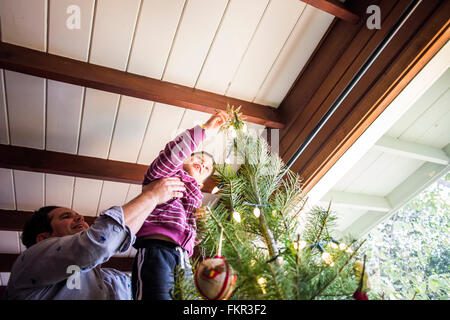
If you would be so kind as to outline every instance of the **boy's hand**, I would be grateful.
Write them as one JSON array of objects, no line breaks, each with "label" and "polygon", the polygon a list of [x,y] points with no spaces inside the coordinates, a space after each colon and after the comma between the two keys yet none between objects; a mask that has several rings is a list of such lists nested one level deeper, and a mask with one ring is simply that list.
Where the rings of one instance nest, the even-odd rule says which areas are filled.
[{"label": "boy's hand", "polygon": [[220,110],[209,119],[203,126],[206,130],[214,129],[218,128],[225,123],[228,118],[228,114],[225,111],[221,110]]}]

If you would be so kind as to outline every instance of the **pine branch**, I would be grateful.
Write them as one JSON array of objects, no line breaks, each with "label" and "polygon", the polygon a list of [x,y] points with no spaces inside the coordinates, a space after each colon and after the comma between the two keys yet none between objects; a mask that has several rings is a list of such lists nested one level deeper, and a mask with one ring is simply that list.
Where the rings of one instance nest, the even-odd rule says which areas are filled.
[{"label": "pine branch", "polygon": [[260,223],[261,231],[265,239],[269,252],[271,258],[274,258],[278,256],[278,250],[276,247],[275,241],[268,227],[264,212],[262,210],[259,219]]},{"label": "pine branch", "polygon": [[223,226],[214,215],[210,209],[209,211],[211,216],[214,220],[218,226],[224,230],[224,234],[227,239],[230,243],[236,254],[239,260],[241,260],[238,249],[235,246],[230,237],[229,237],[227,232],[225,232],[225,228]]},{"label": "pine branch", "polygon": [[339,270],[337,274],[333,277],[317,292],[309,299],[312,300],[321,294],[336,278],[342,272],[344,268],[351,260],[356,254],[366,240],[363,240],[353,252],[342,267]]},{"label": "pine branch", "polygon": [[323,230],[326,226],[329,214],[330,214],[331,201],[330,200],[329,206],[327,210],[327,214],[323,223],[321,224],[319,232],[316,240],[315,243],[318,243],[320,241],[321,235],[321,234]]},{"label": "pine branch", "polygon": [[271,264],[269,262],[269,268],[272,274],[275,284],[276,288],[281,300],[285,300],[284,296],[279,286],[275,273]]}]

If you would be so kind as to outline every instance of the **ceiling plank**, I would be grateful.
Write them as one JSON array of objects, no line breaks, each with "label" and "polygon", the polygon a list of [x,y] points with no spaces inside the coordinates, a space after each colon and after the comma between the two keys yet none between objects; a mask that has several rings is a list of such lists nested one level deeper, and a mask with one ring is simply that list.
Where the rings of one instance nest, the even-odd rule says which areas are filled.
[{"label": "ceiling plank", "polygon": [[[133,264],[134,258],[128,257],[112,257],[105,263],[101,266],[107,268],[113,268],[125,272],[131,272]],[[0,253],[0,272],[11,272],[12,267],[19,254],[10,254]]]},{"label": "ceiling plank", "polygon": [[329,191],[324,197],[321,201],[326,202],[331,202],[333,207],[341,207],[359,209],[381,212],[389,212],[392,208],[387,199],[383,197],[371,195],[355,193],[348,192],[334,191]]},{"label": "ceiling plank", "polygon": [[421,144],[402,140],[391,137],[385,135],[378,140],[375,144],[373,148],[380,151],[413,159],[435,163],[445,165],[449,164],[449,158],[446,154],[442,149],[436,148]]},{"label": "ceiling plank", "polygon": [[236,106],[242,105],[242,111],[247,121],[273,128],[284,128],[279,115],[275,109],[270,107],[209,92],[122,71],[38,51],[6,43],[0,41],[0,67],[5,69],[63,82],[100,90],[172,105],[188,109],[214,114],[216,109],[226,110],[227,103]]},{"label": "ceiling plank", "polygon": [[[49,173],[70,176],[125,183],[141,184],[148,166],[139,164],[91,157],[68,154],[50,151],[0,144],[0,154],[3,154],[0,158],[0,167],[4,168],[35,172]],[[202,192],[211,192],[215,185],[212,179],[208,179],[203,187]]]},{"label": "ceiling plank", "polygon": [[[398,186],[389,194],[385,197],[392,205],[392,209],[387,212],[382,212],[370,211],[358,219],[345,230],[344,229],[343,234],[350,234],[358,238],[363,237],[373,228],[390,217],[402,207],[446,173],[450,170],[450,165],[443,165],[427,162],[418,169]],[[450,144],[445,148],[447,153],[450,153]]]},{"label": "ceiling plank", "polygon": [[360,17],[345,7],[345,5],[336,0],[299,0],[328,13],[338,18],[353,24],[359,23]]}]

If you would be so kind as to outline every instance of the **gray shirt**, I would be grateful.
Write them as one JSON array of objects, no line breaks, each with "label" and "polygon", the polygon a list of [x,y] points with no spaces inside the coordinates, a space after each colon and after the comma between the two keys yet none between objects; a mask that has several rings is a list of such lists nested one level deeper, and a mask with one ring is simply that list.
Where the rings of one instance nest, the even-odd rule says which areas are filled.
[{"label": "gray shirt", "polygon": [[94,300],[113,299],[132,300],[131,283],[129,276],[115,269],[100,268],[101,264],[105,262],[116,253],[127,251],[135,240],[135,236],[125,224],[122,207],[113,207],[102,212],[89,229],[70,236],[48,238],[32,246],[23,252],[14,263],[6,292],[6,299],[54,299],[75,300],[90,299]]}]

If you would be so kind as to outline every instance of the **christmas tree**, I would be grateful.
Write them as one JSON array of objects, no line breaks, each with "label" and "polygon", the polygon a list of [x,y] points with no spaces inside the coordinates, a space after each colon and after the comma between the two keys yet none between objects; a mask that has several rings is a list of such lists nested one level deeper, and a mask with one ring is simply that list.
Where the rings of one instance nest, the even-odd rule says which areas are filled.
[{"label": "christmas tree", "polygon": [[[197,235],[203,240],[196,248],[200,253],[193,265],[196,278],[204,276],[212,278],[224,269],[217,270],[210,266],[203,266],[208,257],[223,257],[221,266],[227,265],[231,276],[236,275],[231,281],[228,273],[224,279],[213,282],[196,282],[196,289],[188,285],[180,275],[175,284],[174,299],[187,299],[219,298],[219,296],[207,296],[206,292],[220,291],[220,298],[239,299],[269,299],[273,300],[320,299],[364,299],[367,283],[366,273],[363,264],[357,260],[362,243],[349,239],[337,239],[333,234],[333,229],[336,218],[330,208],[315,207],[306,214],[302,209],[307,201],[302,197],[301,182],[297,174],[285,168],[284,164],[278,155],[270,152],[267,142],[261,137],[253,137],[248,134],[238,109],[228,107],[229,121],[221,128],[231,137],[227,159],[224,164],[217,165],[215,178],[220,189],[218,201],[211,207],[200,207],[200,217],[197,222]],[[217,286],[217,288],[205,288],[205,286]],[[234,158],[234,164],[229,162]]]}]

